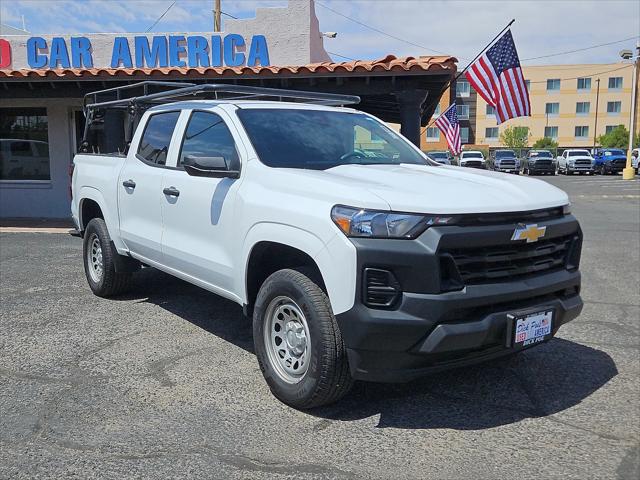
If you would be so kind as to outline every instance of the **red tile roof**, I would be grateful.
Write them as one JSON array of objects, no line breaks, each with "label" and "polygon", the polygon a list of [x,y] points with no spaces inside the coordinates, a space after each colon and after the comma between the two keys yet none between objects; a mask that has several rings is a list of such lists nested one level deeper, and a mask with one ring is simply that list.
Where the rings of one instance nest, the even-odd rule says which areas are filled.
[{"label": "red tile roof", "polygon": [[15,79],[45,79],[56,80],[60,79],[73,80],[85,78],[149,77],[226,77],[283,76],[317,74],[367,74],[377,72],[412,72],[427,71],[435,73],[447,73],[451,75],[455,74],[457,61],[456,57],[446,56],[396,57],[391,54],[382,59],[371,61],[359,60],[335,63],[331,62],[316,63],[299,66],[236,67],[209,67],[191,68],[187,67],[151,68],[122,68],[62,69],[41,70],[35,69],[9,70],[0,70],[0,80],[8,78]]}]

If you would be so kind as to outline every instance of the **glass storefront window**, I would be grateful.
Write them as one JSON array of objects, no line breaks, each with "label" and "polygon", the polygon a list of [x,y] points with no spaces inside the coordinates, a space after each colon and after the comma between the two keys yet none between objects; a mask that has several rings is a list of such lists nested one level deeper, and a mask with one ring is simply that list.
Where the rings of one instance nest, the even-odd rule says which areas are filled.
[{"label": "glass storefront window", "polygon": [[28,108],[0,108],[0,180],[50,180],[50,164],[48,138],[48,121],[46,108]]}]

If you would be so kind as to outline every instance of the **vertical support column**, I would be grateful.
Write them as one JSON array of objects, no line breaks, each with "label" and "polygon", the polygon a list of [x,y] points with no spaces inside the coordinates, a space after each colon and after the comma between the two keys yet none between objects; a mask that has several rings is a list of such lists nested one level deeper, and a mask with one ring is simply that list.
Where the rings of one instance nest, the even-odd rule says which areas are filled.
[{"label": "vertical support column", "polygon": [[417,146],[420,147],[420,139],[421,119],[422,111],[421,107],[428,95],[428,90],[406,90],[394,93],[400,108],[401,128],[399,132]]}]

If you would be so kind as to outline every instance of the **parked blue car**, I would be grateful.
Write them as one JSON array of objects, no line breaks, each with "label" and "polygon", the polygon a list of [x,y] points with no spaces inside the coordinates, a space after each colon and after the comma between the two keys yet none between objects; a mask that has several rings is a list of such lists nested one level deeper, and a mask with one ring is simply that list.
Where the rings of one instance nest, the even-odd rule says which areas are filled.
[{"label": "parked blue car", "polygon": [[610,174],[616,174],[622,172],[626,165],[626,153],[621,149],[606,148],[602,149],[598,149],[593,156],[595,160],[594,171],[603,175]]}]

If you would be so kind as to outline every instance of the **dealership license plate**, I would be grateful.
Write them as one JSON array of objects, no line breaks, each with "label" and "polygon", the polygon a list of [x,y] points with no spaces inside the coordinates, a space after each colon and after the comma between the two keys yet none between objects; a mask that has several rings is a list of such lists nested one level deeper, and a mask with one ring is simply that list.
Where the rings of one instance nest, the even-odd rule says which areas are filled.
[{"label": "dealership license plate", "polygon": [[553,319],[553,309],[533,313],[515,317],[513,328],[514,334],[513,347],[526,347],[543,341],[551,335]]}]

